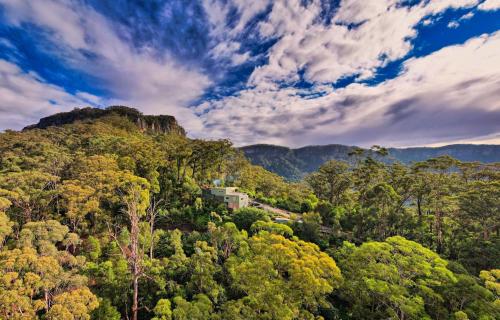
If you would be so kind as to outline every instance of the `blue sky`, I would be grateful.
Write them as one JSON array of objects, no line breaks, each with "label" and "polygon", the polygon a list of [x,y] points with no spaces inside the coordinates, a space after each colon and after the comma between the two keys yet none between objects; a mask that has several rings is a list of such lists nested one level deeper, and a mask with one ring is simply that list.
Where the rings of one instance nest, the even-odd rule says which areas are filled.
[{"label": "blue sky", "polygon": [[289,0],[285,1],[257,0],[154,0],[150,1],[100,0],[0,0],[0,129],[19,129],[53,113],[85,106],[103,107],[117,103],[135,107],[147,114],[170,114],[176,116],[192,137],[213,138],[230,138],[235,144],[270,143],[292,146],[335,143],[369,146],[375,144],[394,146],[438,145],[453,143],[500,143],[500,0]]}]

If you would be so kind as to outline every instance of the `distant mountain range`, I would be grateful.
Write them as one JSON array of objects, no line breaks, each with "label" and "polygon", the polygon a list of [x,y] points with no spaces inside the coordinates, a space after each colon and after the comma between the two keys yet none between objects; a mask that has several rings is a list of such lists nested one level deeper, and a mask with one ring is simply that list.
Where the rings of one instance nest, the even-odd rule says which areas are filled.
[{"label": "distant mountain range", "polygon": [[[294,149],[282,146],[259,144],[240,148],[251,162],[292,181],[301,179],[306,175],[317,170],[325,162],[332,159],[348,161],[352,161],[348,154],[358,147],[335,144],[319,146],[310,146]],[[141,131],[152,133],[175,133],[185,136],[186,133],[173,116],[165,115],[145,115],[136,109],[124,106],[111,106],[104,109],[87,107],[83,108],[77,108],[68,112],[59,113],[43,118],[36,124],[28,126],[22,130],[42,129],[52,126],[59,126],[81,121],[90,121],[115,115],[127,118],[138,126]],[[474,145],[459,144],[433,148],[428,147],[408,148],[388,148],[389,154],[383,161],[398,161],[405,163],[420,161],[443,155],[449,155],[459,160],[471,162],[476,161],[487,163],[500,162],[500,145]]]},{"label": "distant mountain range", "polygon": [[[261,145],[252,145],[240,148],[251,162],[256,165],[259,165],[289,180],[299,180],[309,173],[316,171],[324,162],[334,159],[339,160],[350,161],[349,152],[353,151],[356,147],[336,144],[319,146],[308,146],[296,149],[292,149],[281,146],[259,144]],[[403,163],[408,163],[420,161],[444,155],[448,155],[459,160],[470,162],[476,161],[488,163],[495,162],[500,162],[500,145],[476,145],[459,144],[440,147],[388,148],[389,154],[386,161],[399,161]]]}]

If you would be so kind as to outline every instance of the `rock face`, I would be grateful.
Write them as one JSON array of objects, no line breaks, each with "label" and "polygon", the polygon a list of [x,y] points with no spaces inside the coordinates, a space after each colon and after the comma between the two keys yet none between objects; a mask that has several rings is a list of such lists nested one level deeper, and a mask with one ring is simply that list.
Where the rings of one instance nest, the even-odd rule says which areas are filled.
[{"label": "rock face", "polygon": [[58,113],[41,119],[38,123],[24,128],[23,130],[38,129],[44,129],[51,126],[59,126],[72,123],[78,121],[93,120],[115,114],[127,118],[138,126],[141,130],[153,133],[173,133],[185,136],[186,134],[184,128],[179,125],[175,117],[167,115],[144,115],[136,109],[124,106],[111,106],[105,109],[93,108],[89,107],[83,108],[77,108],[69,112]]}]

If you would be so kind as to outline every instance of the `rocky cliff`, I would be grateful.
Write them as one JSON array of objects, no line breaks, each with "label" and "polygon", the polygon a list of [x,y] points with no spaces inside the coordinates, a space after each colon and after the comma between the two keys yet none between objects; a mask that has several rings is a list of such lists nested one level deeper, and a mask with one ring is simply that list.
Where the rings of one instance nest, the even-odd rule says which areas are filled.
[{"label": "rocky cliff", "polygon": [[89,107],[83,108],[77,108],[68,112],[59,113],[43,118],[36,124],[24,128],[23,130],[36,129],[34,128],[43,129],[52,126],[59,126],[80,121],[94,120],[115,114],[127,118],[138,126],[143,131],[154,133],[175,133],[185,136],[186,133],[183,127],[179,125],[175,117],[167,115],[144,115],[136,109],[124,106],[111,106],[105,109],[93,108]]}]

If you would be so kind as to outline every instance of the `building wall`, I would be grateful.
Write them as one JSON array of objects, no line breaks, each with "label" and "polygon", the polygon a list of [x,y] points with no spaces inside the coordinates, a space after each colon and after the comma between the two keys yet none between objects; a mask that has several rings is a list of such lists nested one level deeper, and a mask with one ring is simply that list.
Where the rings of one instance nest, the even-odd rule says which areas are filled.
[{"label": "building wall", "polygon": [[249,204],[249,199],[248,195],[244,194],[240,194],[239,201],[240,204],[238,205],[241,207],[247,207]]},{"label": "building wall", "polygon": [[232,209],[236,209],[248,206],[249,204],[249,199],[247,194],[237,192],[238,188],[234,187],[229,187],[225,188],[214,188],[210,189],[209,194],[216,199],[227,204],[228,208]]},{"label": "building wall", "polygon": [[224,196],[226,194],[226,190],[223,188],[215,188],[211,189],[211,194],[217,196]]},{"label": "building wall", "polygon": [[249,202],[248,195],[247,195],[243,193],[235,193],[237,194],[230,195],[226,195],[226,196],[228,199],[228,204],[230,203],[233,208],[240,208],[248,206]]}]

